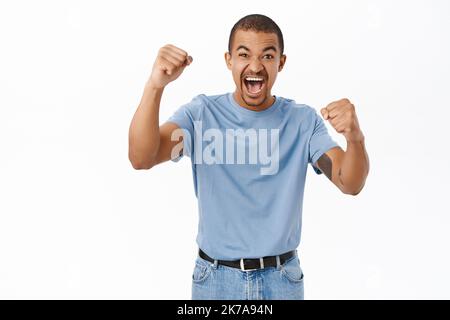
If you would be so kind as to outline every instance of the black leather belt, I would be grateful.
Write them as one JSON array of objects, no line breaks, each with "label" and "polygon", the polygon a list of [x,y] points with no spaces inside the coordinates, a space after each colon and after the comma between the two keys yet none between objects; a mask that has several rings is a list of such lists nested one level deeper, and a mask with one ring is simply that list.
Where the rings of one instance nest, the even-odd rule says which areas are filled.
[{"label": "black leather belt", "polygon": [[[252,259],[244,259],[229,261],[231,260],[218,260],[218,264],[236,268],[246,271],[266,268],[267,267],[276,267],[277,265],[276,256],[267,256],[267,257]],[[295,255],[295,250],[293,250],[279,255],[280,259],[280,264],[282,264],[288,259]],[[214,262],[214,259],[210,257],[199,248],[199,256],[204,259],[210,262]]]}]

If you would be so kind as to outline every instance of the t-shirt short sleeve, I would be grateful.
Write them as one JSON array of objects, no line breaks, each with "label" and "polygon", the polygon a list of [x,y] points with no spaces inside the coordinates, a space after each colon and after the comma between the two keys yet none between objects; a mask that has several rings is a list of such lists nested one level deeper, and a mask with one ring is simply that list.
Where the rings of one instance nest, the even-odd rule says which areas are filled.
[{"label": "t-shirt short sleeve", "polygon": [[192,159],[192,155],[194,146],[194,122],[200,120],[201,109],[204,103],[199,94],[198,96],[194,97],[190,102],[183,105],[176,110],[167,120],[167,122],[171,122],[177,124],[183,132],[183,147],[182,152],[176,157],[171,159],[172,161],[177,162],[185,155],[186,155]]},{"label": "t-shirt short sleeve", "polygon": [[325,152],[334,147],[339,146],[337,142],[335,142],[329,134],[327,129],[323,120],[313,108],[313,120],[314,126],[313,130],[312,135],[309,142],[309,158],[308,160],[311,164],[314,170],[318,174],[322,173],[320,169],[315,167],[314,164]]}]

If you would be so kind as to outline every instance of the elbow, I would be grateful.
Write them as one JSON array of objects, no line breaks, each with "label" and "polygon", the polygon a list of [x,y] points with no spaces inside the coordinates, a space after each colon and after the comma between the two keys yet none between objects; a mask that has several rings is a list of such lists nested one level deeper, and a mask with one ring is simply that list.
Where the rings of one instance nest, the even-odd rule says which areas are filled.
[{"label": "elbow", "polygon": [[151,160],[141,158],[134,156],[129,155],[129,160],[131,163],[132,167],[136,170],[147,170],[151,169],[154,165],[154,161],[149,161]]},{"label": "elbow", "polygon": [[346,194],[350,195],[355,196],[359,194],[361,190],[359,190],[357,191],[347,192]]},{"label": "elbow", "polygon": [[363,184],[360,188],[356,189],[346,189],[340,190],[345,194],[355,196],[359,194],[362,190],[364,186]]},{"label": "elbow", "polygon": [[359,194],[361,190],[341,190],[342,192],[343,193],[347,195],[350,195],[355,196]]},{"label": "elbow", "polygon": [[153,166],[153,165],[143,162],[131,161],[132,167],[136,170],[148,170],[152,168]]},{"label": "elbow", "polygon": [[345,194],[355,196],[361,193],[366,183],[366,179],[368,174],[368,170],[365,175],[362,178],[362,179],[357,182],[355,181],[352,183],[346,186],[342,184],[341,187],[341,191]]}]

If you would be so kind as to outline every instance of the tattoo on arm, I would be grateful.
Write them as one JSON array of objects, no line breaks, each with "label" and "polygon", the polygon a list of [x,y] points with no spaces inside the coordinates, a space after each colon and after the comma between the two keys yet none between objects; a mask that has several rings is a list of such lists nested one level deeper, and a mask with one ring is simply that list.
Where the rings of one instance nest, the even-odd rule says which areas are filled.
[{"label": "tattoo on arm", "polygon": [[318,165],[319,167],[322,171],[328,178],[330,180],[331,180],[332,174],[332,162],[330,158],[324,153],[319,159],[318,161]]},{"label": "tattoo on arm", "polygon": [[340,183],[342,184],[340,185],[344,185],[344,184],[342,180],[341,173],[341,168],[339,168],[339,175],[338,173]]}]

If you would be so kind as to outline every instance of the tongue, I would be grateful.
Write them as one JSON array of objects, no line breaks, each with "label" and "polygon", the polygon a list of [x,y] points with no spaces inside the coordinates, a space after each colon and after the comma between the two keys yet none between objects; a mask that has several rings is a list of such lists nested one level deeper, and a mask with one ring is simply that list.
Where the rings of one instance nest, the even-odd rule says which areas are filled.
[{"label": "tongue", "polygon": [[260,90],[262,86],[262,82],[260,81],[248,81],[248,83],[247,87],[250,93],[258,93]]}]

